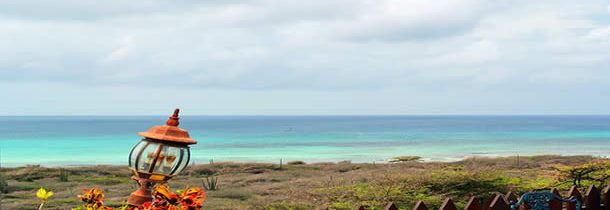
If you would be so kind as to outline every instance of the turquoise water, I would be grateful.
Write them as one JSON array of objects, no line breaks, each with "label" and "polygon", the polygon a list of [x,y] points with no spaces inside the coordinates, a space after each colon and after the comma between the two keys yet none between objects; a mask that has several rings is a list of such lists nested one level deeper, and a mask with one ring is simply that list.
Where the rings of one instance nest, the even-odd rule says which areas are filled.
[{"label": "turquoise water", "polygon": [[[215,161],[244,161],[277,162],[281,159],[314,162],[349,160],[357,162],[379,162],[398,155],[417,155],[429,160],[453,160],[471,156],[500,156],[550,154],[610,156],[610,116],[284,116],[280,117],[260,116],[182,116],[180,126],[188,130],[199,143],[192,146],[192,158],[195,163],[208,162],[211,158]],[[150,126],[163,124],[168,117],[162,116],[135,117],[131,116],[109,117],[0,117],[0,154],[2,166],[16,166],[28,164],[39,164],[48,166],[106,164],[126,165],[130,150],[140,139],[135,132],[147,130]]]}]

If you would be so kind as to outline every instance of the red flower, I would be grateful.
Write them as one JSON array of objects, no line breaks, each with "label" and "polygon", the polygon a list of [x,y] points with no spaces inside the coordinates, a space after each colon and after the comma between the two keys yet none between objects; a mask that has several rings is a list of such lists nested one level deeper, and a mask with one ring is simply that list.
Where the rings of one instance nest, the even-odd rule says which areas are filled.
[{"label": "red flower", "polygon": [[86,209],[99,210],[112,210],[112,208],[103,205],[104,194],[102,190],[96,187],[91,188],[93,189],[86,189],[83,191],[83,195],[78,196],[82,201],[86,203],[86,204],[82,206]]},{"label": "red flower", "polygon": [[200,188],[187,188],[179,195],[172,193],[167,185],[162,184],[156,187],[153,193],[154,198],[155,197],[154,201],[151,206],[150,210],[155,210],[159,209],[168,210],[200,210],[203,202],[206,198],[206,194],[204,190]]}]

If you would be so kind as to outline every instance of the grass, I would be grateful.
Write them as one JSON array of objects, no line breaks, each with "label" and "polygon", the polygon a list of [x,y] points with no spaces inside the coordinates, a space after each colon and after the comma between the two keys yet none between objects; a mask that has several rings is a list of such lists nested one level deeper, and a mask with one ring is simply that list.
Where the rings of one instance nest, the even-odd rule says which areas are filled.
[{"label": "grass", "polygon": [[[218,178],[220,187],[216,190],[207,192],[208,198],[204,204],[204,209],[266,209],[270,210],[291,209],[315,209],[321,206],[327,206],[333,209],[353,209],[359,205],[366,205],[378,210],[388,201],[392,201],[403,208],[411,208],[416,201],[423,200],[431,209],[439,206],[445,197],[452,197],[458,207],[462,208],[470,195],[485,195],[489,197],[495,192],[505,193],[510,190],[522,192],[535,188],[544,188],[557,187],[565,192],[569,186],[559,180],[554,166],[558,164],[572,166],[589,162],[595,158],[585,156],[538,156],[534,157],[473,158],[455,162],[429,162],[409,161],[390,164],[374,164],[345,162],[331,163],[285,164],[280,171],[278,164],[218,162],[207,164],[190,166],[178,176],[169,181],[171,189],[183,189],[188,186],[201,187],[204,177],[213,176]],[[7,183],[7,193],[3,194],[2,206],[7,209],[34,209],[38,205],[34,194],[37,189],[42,186],[56,193],[47,205],[47,209],[69,209],[81,203],[76,196],[82,193],[82,189],[98,186],[106,192],[106,204],[115,207],[122,205],[136,186],[125,166],[102,166],[72,167],[64,169],[68,179],[64,182],[60,182],[62,169],[29,166],[14,168],[4,168],[0,171]]]}]

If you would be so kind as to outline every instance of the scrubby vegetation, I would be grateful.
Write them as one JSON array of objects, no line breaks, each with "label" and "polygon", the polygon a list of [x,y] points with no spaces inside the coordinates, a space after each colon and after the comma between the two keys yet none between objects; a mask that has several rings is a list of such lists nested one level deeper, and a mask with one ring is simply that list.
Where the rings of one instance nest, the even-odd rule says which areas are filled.
[{"label": "scrubby vegetation", "polygon": [[[387,201],[394,201],[397,205],[412,207],[416,201],[422,200],[431,208],[438,207],[445,197],[452,197],[458,207],[463,207],[470,195],[492,196],[496,191],[504,193],[508,191],[524,192],[533,189],[547,189],[554,187],[565,191],[573,184],[584,186],[594,183],[598,186],[607,184],[610,176],[610,162],[606,159],[599,159],[587,156],[533,156],[535,157],[472,158],[450,163],[409,161],[390,164],[375,164],[342,162],[336,163],[286,164],[280,169],[279,165],[270,164],[217,162],[210,164],[191,166],[169,182],[172,188],[183,189],[189,186],[210,187],[212,176],[220,187],[209,191],[204,207],[208,209],[314,209],[321,206],[327,206],[333,209],[352,209],[360,205],[369,206],[373,209],[382,207]],[[75,195],[83,189],[96,185],[106,192],[105,206],[120,207],[137,186],[129,179],[130,173],[123,166],[98,166],[69,168],[65,169],[70,178],[65,182],[57,182],[61,175],[60,169],[29,166],[16,168],[5,168],[1,170],[8,183],[7,193],[3,195],[2,206],[8,209],[34,209],[40,204],[30,197],[41,185],[57,193],[45,205],[45,209],[68,209],[79,204],[79,200]]]},{"label": "scrubby vegetation", "polygon": [[3,177],[1,173],[0,176],[0,193],[7,193],[8,191],[8,185],[7,181],[4,176]]},{"label": "scrubby vegetation", "polygon": [[295,161],[291,161],[287,163],[290,165],[300,165],[307,164],[303,161],[297,160]]},{"label": "scrubby vegetation", "polygon": [[419,156],[398,156],[393,158],[387,161],[393,163],[400,162],[404,162],[417,161],[421,159],[421,157]]}]

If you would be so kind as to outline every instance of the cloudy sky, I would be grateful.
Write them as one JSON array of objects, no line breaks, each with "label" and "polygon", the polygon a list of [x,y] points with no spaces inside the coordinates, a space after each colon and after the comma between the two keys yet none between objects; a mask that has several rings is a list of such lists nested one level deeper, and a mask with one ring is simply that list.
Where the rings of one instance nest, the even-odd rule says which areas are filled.
[{"label": "cloudy sky", "polygon": [[318,1],[264,0],[245,1],[135,0],[126,1],[62,0],[42,3],[32,0],[0,1],[0,115],[163,115],[180,106],[185,114],[291,115],[353,114],[610,114],[610,2],[603,0],[558,1],[554,0],[460,0],[450,1],[394,0],[322,0]]}]

